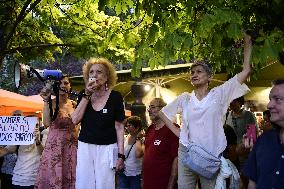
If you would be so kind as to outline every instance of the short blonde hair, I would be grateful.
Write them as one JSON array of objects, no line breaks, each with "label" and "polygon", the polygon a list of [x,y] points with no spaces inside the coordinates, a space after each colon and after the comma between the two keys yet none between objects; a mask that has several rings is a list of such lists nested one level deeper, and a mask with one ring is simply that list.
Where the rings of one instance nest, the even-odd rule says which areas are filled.
[{"label": "short blonde hair", "polygon": [[96,64],[100,64],[104,66],[106,68],[107,74],[107,84],[109,88],[113,88],[117,81],[117,76],[116,71],[114,67],[110,61],[104,58],[90,58],[83,66],[83,76],[85,83],[88,83],[89,77],[89,71],[92,66]]}]

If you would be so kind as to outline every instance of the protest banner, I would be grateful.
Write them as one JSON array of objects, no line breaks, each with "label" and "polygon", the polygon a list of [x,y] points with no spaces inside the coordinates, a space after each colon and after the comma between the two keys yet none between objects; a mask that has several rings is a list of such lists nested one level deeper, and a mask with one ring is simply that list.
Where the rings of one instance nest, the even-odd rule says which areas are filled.
[{"label": "protest banner", "polygon": [[0,116],[0,145],[26,145],[33,144],[35,139],[34,134],[35,127],[37,123],[37,117],[14,116]]}]

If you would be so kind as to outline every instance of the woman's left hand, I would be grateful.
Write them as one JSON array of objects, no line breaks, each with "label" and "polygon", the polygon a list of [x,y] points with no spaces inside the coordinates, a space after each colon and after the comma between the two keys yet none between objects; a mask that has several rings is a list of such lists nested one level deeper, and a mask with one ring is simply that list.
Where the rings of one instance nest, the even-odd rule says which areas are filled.
[{"label": "woman's left hand", "polygon": [[119,171],[123,169],[124,165],[124,161],[120,158],[118,158],[116,162],[116,171]]}]

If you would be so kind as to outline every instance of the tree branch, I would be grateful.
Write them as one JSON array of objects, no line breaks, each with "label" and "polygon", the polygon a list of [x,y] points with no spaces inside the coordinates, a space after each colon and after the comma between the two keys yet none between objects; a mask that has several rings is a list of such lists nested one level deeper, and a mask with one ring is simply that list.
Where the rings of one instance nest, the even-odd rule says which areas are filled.
[{"label": "tree branch", "polygon": [[40,48],[55,47],[60,46],[69,47],[73,47],[76,45],[70,44],[58,44],[54,43],[56,44],[43,44],[35,45],[27,46],[12,48],[8,50],[3,51],[6,53],[4,54],[9,54],[14,53],[18,51],[29,50],[35,48]]},{"label": "tree branch", "polygon": [[88,26],[81,24],[78,23],[69,15],[60,7],[60,4],[56,3],[55,6],[60,9],[61,12],[62,10],[62,14],[63,13],[75,24],[79,26],[82,26],[87,28],[91,30],[92,30],[92,32],[100,36],[100,37],[104,37],[103,36],[92,28]]},{"label": "tree branch", "polygon": [[137,27],[143,22],[146,15],[146,12],[145,12],[143,17],[140,21],[135,24],[135,26],[128,29],[129,30],[135,29]]},{"label": "tree branch", "polygon": [[[37,4],[39,4],[41,0],[36,0],[34,3],[30,4],[32,1],[33,0],[27,0],[24,5],[18,17],[17,17],[15,22],[11,30],[7,36],[7,37],[3,44],[3,49],[6,49],[9,43],[9,42],[14,34],[16,30],[16,29],[19,24],[26,16],[29,12],[35,8]],[[27,9],[29,5],[29,9],[27,11]]]}]

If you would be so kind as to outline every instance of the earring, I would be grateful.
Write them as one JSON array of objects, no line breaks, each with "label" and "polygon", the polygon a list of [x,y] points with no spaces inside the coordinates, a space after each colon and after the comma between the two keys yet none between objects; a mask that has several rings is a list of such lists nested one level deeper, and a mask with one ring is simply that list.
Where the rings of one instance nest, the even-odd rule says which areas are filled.
[{"label": "earring", "polygon": [[105,91],[107,91],[109,89],[107,83],[105,83]]}]

